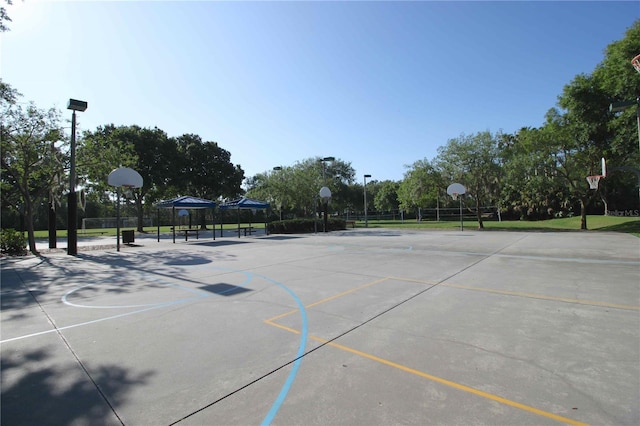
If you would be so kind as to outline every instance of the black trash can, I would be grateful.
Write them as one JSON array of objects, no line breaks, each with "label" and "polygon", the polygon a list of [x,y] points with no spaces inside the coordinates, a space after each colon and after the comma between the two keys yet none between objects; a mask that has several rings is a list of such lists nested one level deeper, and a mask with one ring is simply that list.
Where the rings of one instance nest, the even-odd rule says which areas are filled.
[{"label": "black trash can", "polygon": [[124,244],[130,244],[134,242],[134,230],[122,230],[121,232],[123,245]]}]

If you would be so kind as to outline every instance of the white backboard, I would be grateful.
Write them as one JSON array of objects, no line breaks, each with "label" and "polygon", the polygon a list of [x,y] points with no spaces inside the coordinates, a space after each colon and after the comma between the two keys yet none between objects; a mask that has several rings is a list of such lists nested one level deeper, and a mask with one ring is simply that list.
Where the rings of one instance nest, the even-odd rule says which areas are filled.
[{"label": "white backboard", "polygon": [[128,168],[119,168],[114,170],[109,174],[108,179],[108,184],[112,186],[121,187],[138,188],[143,186],[143,179],[140,174],[136,171],[132,169]]},{"label": "white backboard", "polygon": [[447,187],[447,194],[451,196],[455,194],[457,195],[461,195],[466,193],[466,189],[462,184],[458,183],[453,183]]}]

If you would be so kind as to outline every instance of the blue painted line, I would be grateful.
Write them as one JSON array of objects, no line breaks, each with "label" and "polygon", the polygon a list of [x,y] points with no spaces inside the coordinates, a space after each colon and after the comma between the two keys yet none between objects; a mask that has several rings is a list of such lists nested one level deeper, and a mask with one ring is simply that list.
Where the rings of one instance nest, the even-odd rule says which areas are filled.
[{"label": "blue painted line", "polygon": [[[306,344],[308,337],[308,322],[306,310],[304,305],[300,299],[293,291],[283,284],[268,277],[245,271],[240,271],[227,268],[213,267],[215,269],[245,274],[246,278],[244,282],[227,291],[232,291],[236,288],[245,286],[252,281],[253,277],[258,277],[281,288],[293,298],[301,314],[301,336],[295,361],[293,362],[291,370],[276,399],[261,424],[264,426],[270,425],[280,409],[286,398],[296,377],[306,349]],[[198,289],[193,289],[161,279],[156,279],[155,282],[199,295],[201,297],[182,299],[166,303],[132,306],[127,307],[145,307],[147,308],[133,312],[117,315],[111,317],[60,328],[58,330],[62,330],[95,323],[110,319],[114,319],[164,307],[172,306],[202,299],[210,296],[203,291]],[[84,307],[89,307],[91,306],[73,305],[67,300],[67,296],[83,288],[100,283],[110,281],[108,280],[100,280],[99,282],[90,284],[74,289],[67,293],[62,297],[62,301],[73,306]],[[51,332],[56,330],[49,330],[49,331],[21,337],[24,338]],[[100,306],[103,308],[121,308],[124,306]],[[139,278],[144,279],[147,273],[141,273]],[[20,339],[20,338],[6,340],[8,341]]]},{"label": "blue painted line", "polygon": [[304,354],[306,349],[306,344],[308,337],[308,322],[306,310],[304,305],[297,295],[293,291],[283,284],[268,277],[258,274],[254,274],[250,272],[234,270],[229,268],[217,267],[213,267],[213,269],[222,270],[237,273],[243,273],[247,275],[247,280],[241,286],[251,281],[253,277],[260,278],[281,288],[293,298],[298,308],[301,315],[301,336],[296,357],[289,374],[276,399],[260,425],[266,426],[271,424],[285,400],[287,395],[290,390],[298,372]]},{"label": "blue painted line", "polygon": [[262,426],[270,425],[281,407],[294,381],[301,363],[305,352],[308,333],[308,323],[306,310],[303,303],[295,293],[283,284],[264,276],[256,275],[256,276],[272,283],[286,291],[295,301],[301,314],[302,323],[301,332],[301,336],[296,359],[288,376],[278,396],[272,405],[271,408],[261,423]]}]

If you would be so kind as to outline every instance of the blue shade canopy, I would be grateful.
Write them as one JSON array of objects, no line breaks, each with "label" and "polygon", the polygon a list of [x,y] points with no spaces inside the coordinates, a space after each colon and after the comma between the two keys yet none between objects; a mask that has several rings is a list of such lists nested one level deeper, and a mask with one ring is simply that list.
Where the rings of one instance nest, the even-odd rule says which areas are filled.
[{"label": "blue shade canopy", "polygon": [[243,197],[238,199],[226,202],[220,205],[219,208],[222,210],[247,209],[266,209],[270,207],[270,204],[268,203]]},{"label": "blue shade canopy", "polygon": [[212,201],[195,197],[187,196],[183,196],[168,200],[162,201],[157,203],[156,206],[158,208],[171,208],[194,209],[212,209],[216,207],[216,203]]}]

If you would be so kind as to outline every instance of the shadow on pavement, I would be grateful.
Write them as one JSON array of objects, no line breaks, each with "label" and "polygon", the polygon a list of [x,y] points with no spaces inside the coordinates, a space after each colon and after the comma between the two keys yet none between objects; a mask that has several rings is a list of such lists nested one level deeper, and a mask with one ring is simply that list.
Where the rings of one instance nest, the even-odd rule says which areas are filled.
[{"label": "shadow on pavement", "polygon": [[[56,424],[60,425],[79,424],[111,424],[119,422],[111,407],[116,407],[126,401],[128,392],[134,386],[145,384],[154,373],[150,371],[134,373],[116,365],[102,365],[91,368],[89,377],[80,369],[70,371],[69,365],[56,365],[49,362],[53,356],[46,348],[22,352],[18,350],[7,350],[3,349],[1,363],[2,382],[1,401],[1,414],[2,424],[13,425],[33,425]],[[78,366],[74,359],[73,365]]]}]

